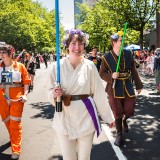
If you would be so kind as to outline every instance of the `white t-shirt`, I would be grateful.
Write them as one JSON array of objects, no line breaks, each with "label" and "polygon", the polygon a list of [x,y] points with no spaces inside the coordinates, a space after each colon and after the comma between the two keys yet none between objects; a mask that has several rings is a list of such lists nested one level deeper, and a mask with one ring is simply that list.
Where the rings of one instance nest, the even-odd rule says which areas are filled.
[{"label": "white t-shirt", "polygon": [[[11,69],[11,67],[5,67],[5,71],[13,72],[12,73],[12,82],[20,83],[22,79],[21,77],[21,73],[17,70]],[[3,67],[0,67],[0,84],[1,82],[2,76],[1,76],[3,69]]]}]

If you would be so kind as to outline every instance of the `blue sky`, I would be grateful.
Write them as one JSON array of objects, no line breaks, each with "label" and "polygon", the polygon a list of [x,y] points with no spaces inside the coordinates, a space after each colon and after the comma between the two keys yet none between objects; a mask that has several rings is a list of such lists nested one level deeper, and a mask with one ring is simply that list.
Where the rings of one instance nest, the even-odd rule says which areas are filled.
[{"label": "blue sky", "polygon": [[[70,29],[74,28],[74,0],[59,0],[59,9],[61,14],[62,20],[60,21],[63,25],[65,28],[66,29]],[[41,3],[42,5],[43,6],[47,8],[49,10],[51,10],[55,8],[55,0],[35,0],[33,1],[37,1]]]}]

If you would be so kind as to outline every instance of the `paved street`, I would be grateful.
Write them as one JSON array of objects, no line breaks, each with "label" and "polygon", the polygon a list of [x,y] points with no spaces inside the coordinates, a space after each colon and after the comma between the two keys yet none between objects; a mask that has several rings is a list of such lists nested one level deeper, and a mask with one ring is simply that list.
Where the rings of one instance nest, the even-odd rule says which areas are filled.
[{"label": "paved street", "polygon": [[[27,103],[25,104],[22,121],[23,125],[23,130],[22,153],[19,160],[62,160],[60,149],[55,133],[51,127],[52,123],[52,119],[54,115],[54,108],[48,103],[47,98],[46,90],[47,78],[47,73],[48,69],[45,68],[43,63],[41,66],[42,69],[36,71],[35,84],[33,92],[29,93]],[[154,78],[150,77],[141,77],[144,82],[144,88],[143,92],[139,95],[137,99],[136,112],[134,117],[129,120],[130,130],[128,134],[124,134],[125,140],[125,145],[121,149],[122,153],[126,159],[131,160],[159,160],[160,158],[159,150],[160,146],[160,122],[160,95],[157,95],[154,90],[155,86]],[[91,156],[91,160],[122,160],[122,158],[118,158],[118,153],[114,152],[119,147],[113,148],[108,138],[106,135],[104,129],[98,139],[95,137]],[[0,121],[0,160],[10,160],[11,153],[11,149],[9,145],[9,140],[7,132],[3,123]],[[115,135],[115,129],[111,129],[111,134]]]}]

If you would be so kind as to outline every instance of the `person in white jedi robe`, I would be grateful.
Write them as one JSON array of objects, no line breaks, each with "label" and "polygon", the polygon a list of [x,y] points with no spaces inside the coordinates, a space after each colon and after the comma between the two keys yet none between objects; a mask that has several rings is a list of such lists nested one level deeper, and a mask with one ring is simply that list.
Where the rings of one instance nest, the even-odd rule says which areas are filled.
[{"label": "person in white jedi robe", "polygon": [[[56,88],[56,63],[53,64],[49,72],[49,77],[48,81],[49,89],[49,100],[55,107],[55,103],[54,99],[58,96],[64,96],[71,95],[72,97],[69,105],[67,107],[63,102],[63,108],[62,112],[55,112],[52,126],[55,130],[59,139],[61,147],[64,160],[77,160],[77,151],[78,153],[78,160],[88,160],[90,156],[94,133],[96,132],[97,136],[101,133],[101,128],[99,122],[97,112],[105,122],[113,126],[114,117],[108,103],[107,97],[98,72],[93,62],[87,59],[83,58],[83,53],[85,45],[87,44],[88,36],[78,29],[76,30],[71,29],[73,30],[67,32],[67,37],[64,41],[69,51],[69,56],[64,58],[60,60],[60,65],[61,89]],[[77,97],[81,97],[83,95],[87,96],[81,99],[77,99]],[[78,143],[78,152],[75,148]],[[76,99],[73,98],[76,97]]]}]

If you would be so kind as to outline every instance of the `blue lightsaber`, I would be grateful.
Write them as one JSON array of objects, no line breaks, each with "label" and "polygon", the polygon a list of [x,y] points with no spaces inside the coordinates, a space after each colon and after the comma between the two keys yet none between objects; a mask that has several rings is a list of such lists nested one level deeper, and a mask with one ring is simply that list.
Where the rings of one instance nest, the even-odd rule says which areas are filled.
[{"label": "blue lightsaber", "polygon": [[[61,88],[59,87],[61,87],[60,84],[60,58],[59,43],[59,32],[60,34],[59,29],[59,0],[55,0],[55,14],[56,18],[55,16],[56,20],[56,56],[57,70],[56,75],[57,73],[56,77],[57,75],[56,79],[57,87]],[[62,97],[57,97],[56,106],[56,112],[61,112],[62,110]]]}]

